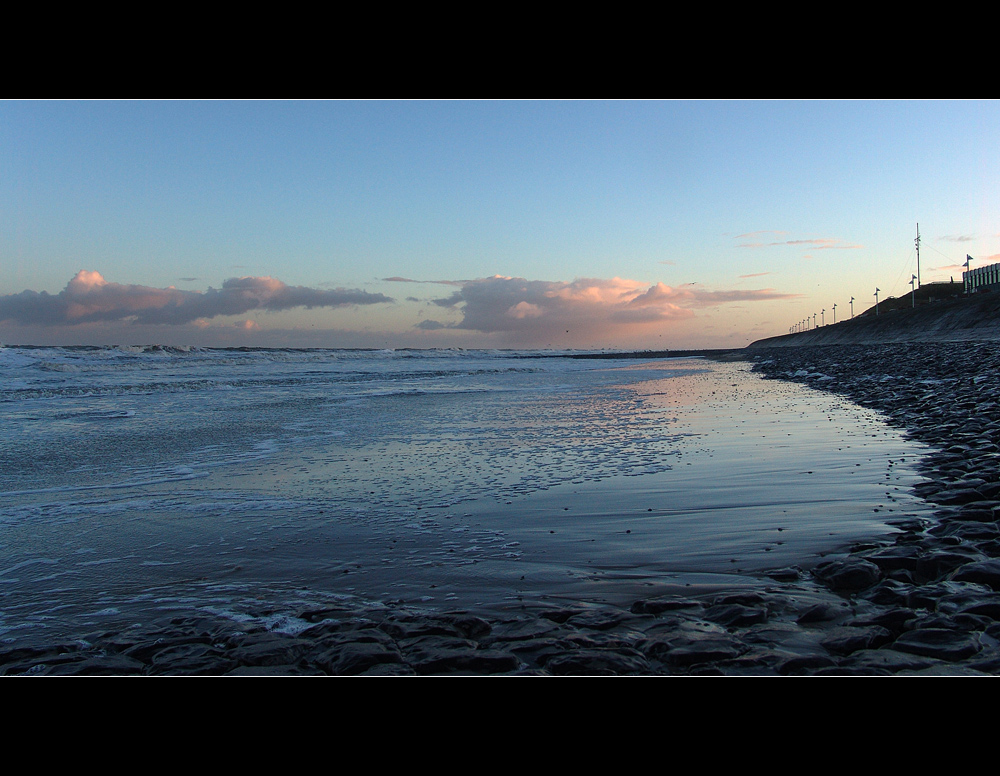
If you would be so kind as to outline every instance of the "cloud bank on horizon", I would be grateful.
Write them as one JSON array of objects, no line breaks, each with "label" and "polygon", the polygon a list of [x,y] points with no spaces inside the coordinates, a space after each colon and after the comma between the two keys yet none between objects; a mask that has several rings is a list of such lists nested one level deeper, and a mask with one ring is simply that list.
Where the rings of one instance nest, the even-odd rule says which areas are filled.
[{"label": "cloud bank on horizon", "polygon": [[12,321],[22,325],[71,326],[89,323],[129,320],[141,324],[179,325],[205,321],[220,316],[239,315],[256,310],[286,310],[298,307],[335,307],[389,303],[395,300],[384,295],[345,289],[321,290],[300,286],[289,286],[273,277],[242,277],[225,280],[220,289],[211,288],[203,292],[108,282],[99,272],[80,270],[59,294],[26,290],[20,293],[0,297],[0,321]]},{"label": "cloud bank on horizon", "polygon": [[[583,278],[570,281],[547,281],[497,275],[473,280],[418,280],[402,277],[384,278],[384,282],[439,284],[455,289],[449,296],[421,300],[443,314],[421,317],[413,306],[413,325],[397,322],[397,336],[408,330],[426,337],[445,338],[432,344],[453,344],[455,336],[486,335],[491,342],[532,346],[602,342],[664,332],[667,326],[695,317],[697,308],[798,297],[770,289],[709,291],[694,283],[673,287],[660,282],[651,284],[622,278]],[[97,271],[80,270],[58,294],[28,290],[0,297],[0,321],[24,327],[42,327],[57,332],[85,331],[89,325],[174,327],[179,332],[187,324],[206,331],[211,319],[296,308],[342,308],[397,303],[393,296],[344,287],[330,290],[288,285],[273,277],[243,277],[226,279],[220,288],[194,291],[110,282]],[[254,336],[265,331],[256,321],[244,320],[233,325]],[[407,296],[410,304],[422,302]]]},{"label": "cloud bank on horizon", "polygon": [[419,325],[426,330],[449,328],[471,330],[484,333],[510,333],[520,339],[531,337],[547,339],[562,333],[574,333],[576,337],[611,336],[640,327],[658,325],[694,317],[694,309],[732,303],[790,298],[797,295],[779,293],[772,289],[721,291],[711,291],[695,288],[693,284],[673,288],[661,282],[652,285],[617,277],[610,279],[582,278],[571,282],[539,281],[497,275],[492,277],[462,282],[459,289],[447,297],[431,300],[439,307],[461,311],[462,319],[452,325],[428,318]]}]

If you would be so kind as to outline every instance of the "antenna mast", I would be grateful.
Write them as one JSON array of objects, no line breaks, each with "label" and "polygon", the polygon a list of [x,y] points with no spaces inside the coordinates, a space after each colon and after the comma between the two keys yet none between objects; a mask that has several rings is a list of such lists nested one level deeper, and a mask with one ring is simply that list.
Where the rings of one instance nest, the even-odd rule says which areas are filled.
[{"label": "antenna mast", "polygon": [[917,223],[917,232],[915,242],[916,247],[917,269],[917,273],[916,277],[917,281],[917,287],[920,287],[920,271],[919,252],[920,242],[919,223]]}]

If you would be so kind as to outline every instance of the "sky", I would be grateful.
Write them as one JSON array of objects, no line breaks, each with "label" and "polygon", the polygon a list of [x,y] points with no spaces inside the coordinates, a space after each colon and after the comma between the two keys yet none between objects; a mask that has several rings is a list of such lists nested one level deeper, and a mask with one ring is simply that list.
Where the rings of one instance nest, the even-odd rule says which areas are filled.
[{"label": "sky", "polygon": [[1000,261],[1000,101],[656,101],[0,101],[0,344],[149,344],[214,346],[662,349],[742,347],[759,338],[783,334],[806,318],[829,323],[859,313],[880,299],[907,294],[917,267],[915,240],[920,225],[920,282],[960,279],[967,254],[974,267]]}]

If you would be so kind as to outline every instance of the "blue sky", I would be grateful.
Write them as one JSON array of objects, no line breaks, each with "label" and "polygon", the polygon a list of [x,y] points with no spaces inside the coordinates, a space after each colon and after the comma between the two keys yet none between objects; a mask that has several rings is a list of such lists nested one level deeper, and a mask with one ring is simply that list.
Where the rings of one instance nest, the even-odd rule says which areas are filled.
[{"label": "blue sky", "polygon": [[399,347],[730,347],[788,331],[789,326],[836,303],[840,319],[854,295],[856,313],[880,297],[906,294],[916,263],[913,239],[920,222],[922,281],[959,278],[966,253],[982,263],[1000,260],[1000,103],[989,101],[710,101],[90,102],[0,102],[0,343],[129,343]]}]

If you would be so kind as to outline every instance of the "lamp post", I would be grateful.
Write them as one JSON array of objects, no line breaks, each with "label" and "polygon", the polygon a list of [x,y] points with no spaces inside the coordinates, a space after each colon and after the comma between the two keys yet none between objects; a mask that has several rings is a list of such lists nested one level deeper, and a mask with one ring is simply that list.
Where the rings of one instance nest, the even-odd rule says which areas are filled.
[{"label": "lamp post", "polygon": [[915,307],[915,285],[914,285],[917,280],[917,275],[912,275],[910,283],[911,287],[911,309]]},{"label": "lamp post", "polygon": [[821,325],[825,327],[825,309],[824,307],[821,311]]},{"label": "lamp post", "polygon": [[832,307],[833,315],[833,323],[835,326],[836,322],[836,308],[837,306],[835,302]]},{"label": "lamp post", "polygon": [[851,315],[851,319],[853,319],[854,315],[853,310],[853,305],[855,300],[853,296],[852,296],[850,300]]},{"label": "lamp post", "polygon": [[876,314],[878,317],[879,313],[878,303],[879,304],[878,298],[878,294],[880,290],[880,289],[876,288],[875,291],[874,295],[876,300]]}]

